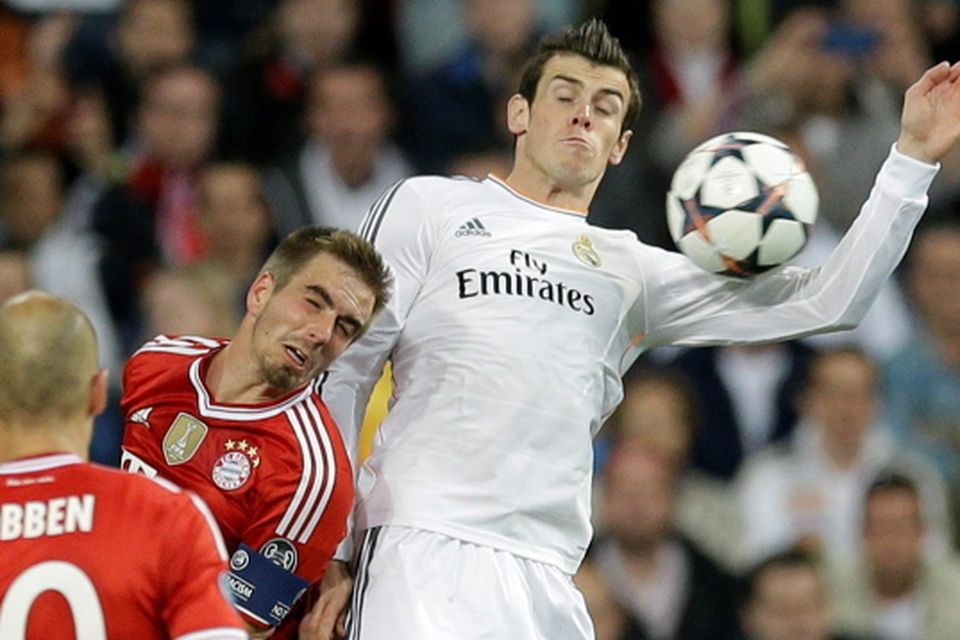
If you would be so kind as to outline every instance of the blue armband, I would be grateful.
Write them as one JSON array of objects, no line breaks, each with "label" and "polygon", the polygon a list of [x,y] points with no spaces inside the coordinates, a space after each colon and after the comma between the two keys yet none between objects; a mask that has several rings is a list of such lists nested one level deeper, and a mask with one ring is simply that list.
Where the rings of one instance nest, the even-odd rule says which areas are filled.
[{"label": "blue armband", "polygon": [[309,582],[297,576],[278,565],[245,543],[241,543],[231,557],[227,579],[236,607],[246,615],[266,626],[276,626],[286,617],[294,603],[309,585]]}]

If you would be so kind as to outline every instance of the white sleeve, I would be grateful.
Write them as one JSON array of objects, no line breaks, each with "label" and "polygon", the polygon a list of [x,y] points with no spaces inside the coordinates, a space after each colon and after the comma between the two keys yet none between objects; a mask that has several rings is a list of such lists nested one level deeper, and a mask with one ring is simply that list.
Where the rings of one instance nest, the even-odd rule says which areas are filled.
[{"label": "white sleeve", "polygon": [[[390,298],[366,333],[350,346],[332,365],[323,384],[322,396],[339,427],[356,468],[359,433],[369,398],[400,335],[413,300],[418,294],[426,273],[429,243],[425,214],[427,209],[407,179],[387,190],[373,205],[360,224],[359,234],[374,244],[390,269],[393,279]],[[340,559],[350,559],[349,534],[336,557]]]},{"label": "white sleeve", "polygon": [[940,167],[923,163],[901,154],[894,148],[882,167],[869,197],[856,220],[825,264],[816,270],[789,266],[744,282],[706,273],[681,254],[669,252],[651,252],[639,258],[644,280],[643,310],[642,342],[648,346],[671,344],[696,345],[762,342],[790,339],[827,331],[852,328],[860,321],[883,284],[894,270],[907,249],[911,235],[927,204],[926,191]]}]

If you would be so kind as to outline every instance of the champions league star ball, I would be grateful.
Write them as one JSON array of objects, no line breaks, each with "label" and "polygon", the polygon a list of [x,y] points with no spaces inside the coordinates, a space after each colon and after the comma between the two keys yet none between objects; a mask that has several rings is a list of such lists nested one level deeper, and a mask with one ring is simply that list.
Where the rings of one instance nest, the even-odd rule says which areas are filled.
[{"label": "champions league star ball", "polygon": [[802,161],[783,143],[769,136],[747,132],[733,132],[712,138],[691,151],[675,171],[667,198],[667,219],[670,232],[679,249],[702,268],[710,272],[744,278],[754,276],[788,261],[804,247],[817,215],[818,197],[816,188]]}]

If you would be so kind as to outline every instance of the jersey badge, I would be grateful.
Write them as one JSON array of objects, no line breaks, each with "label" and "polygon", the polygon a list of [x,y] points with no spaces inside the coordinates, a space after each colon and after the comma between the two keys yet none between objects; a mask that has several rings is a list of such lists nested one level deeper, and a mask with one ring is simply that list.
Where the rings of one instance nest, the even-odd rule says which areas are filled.
[{"label": "jersey badge", "polygon": [[580,261],[588,266],[596,268],[600,267],[602,263],[601,259],[594,247],[591,239],[585,234],[581,234],[578,238],[572,245],[572,250],[574,254]]},{"label": "jersey badge", "polygon": [[298,563],[298,554],[295,545],[290,541],[284,538],[273,538],[265,543],[260,549],[260,553],[269,560],[275,564],[290,572],[295,571]]},{"label": "jersey badge", "polygon": [[208,432],[207,425],[187,413],[181,412],[177,416],[163,438],[162,449],[167,464],[172,466],[182,464],[188,461],[194,456]]},{"label": "jersey badge", "polygon": [[215,485],[221,489],[227,491],[238,489],[246,483],[255,468],[259,466],[261,461],[258,448],[244,440],[227,440],[224,444],[226,452],[221,455],[214,464],[212,471],[212,479]]},{"label": "jersey badge", "polygon": [[136,411],[131,415],[130,420],[136,423],[142,424],[148,428],[150,428],[149,417],[154,407],[146,407]]}]

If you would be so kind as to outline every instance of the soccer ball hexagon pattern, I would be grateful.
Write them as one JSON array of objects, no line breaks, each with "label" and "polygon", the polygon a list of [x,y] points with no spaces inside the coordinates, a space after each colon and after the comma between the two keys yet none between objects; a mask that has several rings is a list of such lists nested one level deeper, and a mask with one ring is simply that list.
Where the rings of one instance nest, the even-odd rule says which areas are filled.
[{"label": "soccer ball hexagon pattern", "polygon": [[733,132],[714,137],[692,150],[675,171],[667,197],[666,209],[669,230],[679,249],[703,269],[715,273],[744,278],[762,273],[791,259],[804,247],[817,215],[818,197],[815,185],[801,160],[786,144],[772,137],[752,132]]}]

